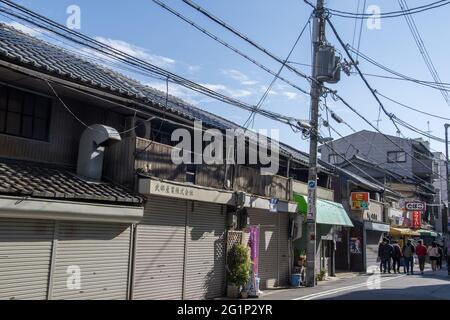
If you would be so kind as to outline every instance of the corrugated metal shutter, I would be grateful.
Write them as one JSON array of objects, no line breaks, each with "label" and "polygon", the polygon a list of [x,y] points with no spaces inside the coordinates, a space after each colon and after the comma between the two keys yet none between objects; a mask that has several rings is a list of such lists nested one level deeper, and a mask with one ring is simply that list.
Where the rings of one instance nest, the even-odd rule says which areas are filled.
[{"label": "corrugated metal shutter", "polygon": [[379,244],[381,240],[382,234],[382,232],[366,230],[366,270],[380,265],[381,264],[377,262],[378,254],[378,250]]},{"label": "corrugated metal shutter", "polygon": [[288,213],[278,213],[279,217],[279,250],[279,286],[285,286],[289,284],[289,224],[289,217]]},{"label": "corrugated metal shutter", "polygon": [[143,220],[136,228],[135,262],[133,278],[133,299],[138,299],[155,300],[182,299],[183,285],[184,252],[185,248],[187,208],[189,201],[176,199],[153,196],[148,199]]},{"label": "corrugated metal shutter", "polygon": [[[123,300],[127,299],[131,233],[130,235],[131,225],[96,223],[67,222],[57,222],[58,235],[56,247],[55,263],[51,298],[56,300],[93,299],[114,299]],[[70,276],[67,269],[74,266],[80,268],[81,274],[81,289],[68,288],[67,282]]]},{"label": "corrugated metal shutter", "polygon": [[188,237],[186,262],[185,299],[193,300],[196,299],[208,299],[223,296],[224,292],[225,258],[225,215],[223,206],[215,204],[200,202],[194,202],[194,211],[189,213],[188,224]]},{"label": "corrugated metal shutter", "polygon": [[46,221],[5,219],[0,219],[0,300],[43,300],[47,298],[49,270],[52,250],[52,241],[54,233],[54,223]]},{"label": "corrugated metal shutter", "polygon": [[278,253],[279,249],[278,238],[279,234],[278,229],[278,214],[269,212],[268,210],[248,209],[251,225],[259,225],[260,227],[259,273],[260,283],[260,287],[263,289],[276,287],[278,284],[278,259],[279,261]]}]

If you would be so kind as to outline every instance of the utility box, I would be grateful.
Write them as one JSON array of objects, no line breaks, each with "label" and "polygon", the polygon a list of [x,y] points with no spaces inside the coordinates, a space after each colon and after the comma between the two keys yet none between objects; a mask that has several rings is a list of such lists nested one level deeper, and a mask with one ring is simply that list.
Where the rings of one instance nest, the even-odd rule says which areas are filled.
[{"label": "utility box", "polygon": [[334,46],[328,45],[324,45],[319,48],[318,52],[317,63],[318,67],[317,70],[317,80],[322,81],[320,82],[337,83],[340,79],[340,72],[341,70],[339,57],[336,57],[335,50]]}]

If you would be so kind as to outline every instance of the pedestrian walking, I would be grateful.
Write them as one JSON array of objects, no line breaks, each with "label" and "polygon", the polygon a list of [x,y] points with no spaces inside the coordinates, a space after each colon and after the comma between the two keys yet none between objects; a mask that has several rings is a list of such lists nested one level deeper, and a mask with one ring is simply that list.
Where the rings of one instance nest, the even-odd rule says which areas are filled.
[{"label": "pedestrian walking", "polygon": [[392,245],[393,249],[393,257],[392,255],[393,269],[394,273],[400,273],[400,261],[403,255],[402,256],[402,251],[398,243],[398,241],[394,240]]},{"label": "pedestrian walking", "polygon": [[447,246],[446,247],[447,264],[448,274],[450,277],[450,239],[446,239]]},{"label": "pedestrian walking", "polygon": [[444,252],[443,245],[439,244],[437,245],[438,249],[439,255],[437,262],[437,268],[440,270],[442,270],[442,264],[444,257]]},{"label": "pedestrian walking", "polygon": [[425,264],[425,262],[427,254],[427,249],[423,244],[422,240],[420,240],[419,239],[418,244],[415,249],[416,254],[418,258],[419,264],[419,268],[422,275],[424,274]]},{"label": "pedestrian walking", "polygon": [[411,240],[408,240],[405,246],[403,247],[402,252],[404,259],[404,269],[406,274],[413,274],[414,264],[414,257],[415,249],[413,245]]},{"label": "pedestrian walking", "polygon": [[438,247],[436,242],[434,241],[431,246],[430,245],[427,251],[428,256],[429,256],[432,267],[432,271],[435,272],[437,269],[437,264],[439,257],[439,252]]},{"label": "pedestrian walking", "polygon": [[385,272],[391,273],[391,260],[393,256],[393,252],[394,250],[391,244],[390,243],[389,239],[385,238],[382,239],[384,240],[380,243],[378,251],[378,256],[381,262],[380,269],[381,273],[387,273]]}]

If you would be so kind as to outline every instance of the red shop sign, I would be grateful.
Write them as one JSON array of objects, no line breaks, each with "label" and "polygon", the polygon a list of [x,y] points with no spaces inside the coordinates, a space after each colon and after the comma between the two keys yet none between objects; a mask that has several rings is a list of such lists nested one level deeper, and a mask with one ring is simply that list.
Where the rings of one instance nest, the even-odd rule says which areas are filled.
[{"label": "red shop sign", "polygon": [[412,228],[415,229],[420,229],[421,227],[421,211],[413,211],[412,214]]}]

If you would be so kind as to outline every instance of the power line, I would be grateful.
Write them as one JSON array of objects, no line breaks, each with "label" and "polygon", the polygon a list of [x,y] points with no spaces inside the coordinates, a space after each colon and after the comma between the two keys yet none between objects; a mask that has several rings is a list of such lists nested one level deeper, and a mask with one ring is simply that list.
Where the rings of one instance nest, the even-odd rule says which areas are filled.
[{"label": "power line", "polygon": [[[427,67],[436,83],[442,82],[438,73],[423,41],[419,31],[412,16],[408,15],[405,15],[405,20],[406,20],[420,53],[422,56],[427,66]],[[450,97],[447,92],[443,90],[442,86],[438,85],[441,90],[441,94],[442,94],[446,102],[450,107]],[[397,0],[403,12],[405,12],[409,9],[406,1],[402,0]]]},{"label": "power line", "polygon": [[[206,10],[194,2],[190,0],[183,0],[184,3],[195,9],[213,21],[231,32],[251,45],[264,53],[281,64],[284,63],[283,59],[279,57],[242,33],[219,18],[210,13]],[[286,68],[298,75],[310,81],[314,81],[316,80],[301,71],[287,64],[286,63]]]},{"label": "power line", "polygon": [[[386,163],[379,163],[374,159],[369,156],[372,148],[376,149],[378,151],[383,154],[386,154],[386,151],[381,149],[375,144],[367,139],[364,135],[360,135],[370,146],[368,153],[364,154],[352,143],[344,136],[340,133],[330,124],[329,126],[332,131],[334,132],[341,138],[350,146],[351,146],[356,150],[358,154],[362,154],[366,159],[370,161],[374,161],[374,164],[378,165],[382,165]],[[429,184],[429,182],[414,174],[412,174],[413,178],[425,183],[425,184]],[[408,172],[405,168],[396,162],[392,163],[395,164],[401,171]]]},{"label": "power line", "polygon": [[[254,111],[256,107],[212,90],[175,74],[164,69],[156,66],[148,62],[132,56],[87,36],[72,30],[49,19],[33,12],[10,1],[6,0],[0,0],[0,2],[7,4],[25,14],[25,16],[2,8],[0,10],[7,14],[37,26],[38,27],[57,34],[62,37],[100,52],[106,55],[144,71],[161,76],[167,77],[174,82],[187,88],[228,104],[233,105],[248,111]],[[294,127],[299,120],[292,117],[289,117],[262,109],[257,109],[257,113],[276,121],[290,125],[294,122]],[[36,20],[41,21],[41,23],[37,22]]]},{"label": "power line", "polygon": [[377,15],[362,13],[364,14],[342,11],[334,9],[328,8],[328,12],[335,16],[346,18],[357,19],[382,18],[392,18],[416,14],[444,6],[450,4],[450,1],[446,0],[440,0],[429,4],[417,7],[403,11],[395,11],[377,14]]},{"label": "power line", "polygon": [[[365,122],[377,132],[379,133],[387,140],[395,146],[401,151],[404,152],[413,159],[415,160],[425,168],[431,170],[431,172],[433,172],[433,168],[424,163],[406,150],[387,135],[381,131],[375,126],[366,118],[353,107],[341,96],[338,93],[334,91],[329,91],[329,93],[333,95],[336,99],[340,101],[348,108],[354,113],[357,115]],[[440,178],[445,179],[442,175],[438,174]]]},{"label": "power line", "polygon": [[388,112],[384,106],[383,104],[375,93],[375,91],[368,82],[367,80],[360,69],[358,65],[353,58],[348,50],[347,46],[346,46],[332,23],[328,17],[327,18],[327,22],[328,21],[330,26],[338,41],[341,45],[345,51],[352,63],[355,67],[364,83],[378,103],[381,108],[386,115],[394,124],[397,130],[397,132],[400,132],[400,130],[396,123],[393,120],[393,114]]},{"label": "power line", "polygon": [[[277,72],[270,69],[266,66],[252,58],[227,42],[221,38],[215,35],[206,29],[200,26],[196,23],[169,6],[158,0],[151,0],[155,3],[176,16],[198,30],[207,36],[211,38],[219,43],[224,46],[238,54],[247,60],[251,62],[260,68],[274,76],[277,76]],[[278,75],[278,78],[287,84],[305,94],[309,96],[309,92],[296,85],[287,79]]]},{"label": "power line", "polygon": [[385,66],[378,62],[377,62],[361,52],[349,46],[347,46],[349,50],[353,52],[357,52],[363,59],[375,66],[385,71],[405,80],[429,87],[440,90],[449,90],[444,88],[438,87],[438,85],[443,86],[441,87],[450,85],[449,83],[430,81],[419,80],[409,76],[403,74]]},{"label": "power line", "polygon": [[[301,31],[284,62],[266,90],[257,105],[257,109],[261,108],[267,97],[272,90],[272,89],[286,65],[296,47],[304,33],[309,24],[310,24],[311,16],[310,16]],[[252,119],[253,124],[254,124],[256,113],[252,112],[246,122],[245,122],[243,126],[245,127],[250,124],[249,120],[253,117],[253,121]]]},{"label": "power line", "polygon": [[417,108],[411,107],[407,105],[397,101],[384,95],[378,91],[377,90],[376,94],[398,105],[416,112],[436,118],[450,121],[450,118],[443,117],[438,115],[429,113],[419,109],[420,108]]}]

